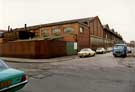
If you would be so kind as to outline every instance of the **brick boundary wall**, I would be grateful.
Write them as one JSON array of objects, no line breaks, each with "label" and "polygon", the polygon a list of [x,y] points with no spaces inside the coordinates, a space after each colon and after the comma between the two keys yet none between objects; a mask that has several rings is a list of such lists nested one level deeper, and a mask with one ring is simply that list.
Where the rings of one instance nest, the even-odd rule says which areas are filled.
[{"label": "brick boundary wall", "polygon": [[64,56],[68,55],[66,53],[66,42],[64,41],[48,40],[29,40],[27,41],[13,41],[5,43],[1,43],[0,46],[0,56],[3,57],[10,57],[25,58],[50,58],[55,57]]}]

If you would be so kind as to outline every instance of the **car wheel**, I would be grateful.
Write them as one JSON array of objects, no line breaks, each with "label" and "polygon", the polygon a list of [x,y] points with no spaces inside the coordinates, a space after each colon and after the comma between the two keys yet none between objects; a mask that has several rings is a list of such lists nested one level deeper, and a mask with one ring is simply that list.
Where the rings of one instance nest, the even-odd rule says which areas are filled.
[{"label": "car wheel", "polygon": [[118,56],[114,55],[112,56],[116,57]]},{"label": "car wheel", "polygon": [[124,58],[127,57],[127,54],[124,54],[123,56]]},{"label": "car wheel", "polygon": [[80,56],[78,57],[82,58],[82,56]]}]

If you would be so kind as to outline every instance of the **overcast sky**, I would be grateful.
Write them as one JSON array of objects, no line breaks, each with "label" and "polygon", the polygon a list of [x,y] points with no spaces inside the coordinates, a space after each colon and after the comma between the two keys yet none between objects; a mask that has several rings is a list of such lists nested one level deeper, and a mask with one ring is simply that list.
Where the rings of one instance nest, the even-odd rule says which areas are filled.
[{"label": "overcast sky", "polygon": [[7,29],[7,27],[9,24],[12,28],[23,27],[25,23],[29,26],[34,25],[43,24],[47,23],[60,21],[64,20],[68,20],[81,18],[90,17],[99,16],[100,20],[101,20],[102,24],[109,24],[110,28],[113,28],[123,36],[124,40],[128,41],[133,40],[135,40],[135,0],[0,0],[0,29]]}]

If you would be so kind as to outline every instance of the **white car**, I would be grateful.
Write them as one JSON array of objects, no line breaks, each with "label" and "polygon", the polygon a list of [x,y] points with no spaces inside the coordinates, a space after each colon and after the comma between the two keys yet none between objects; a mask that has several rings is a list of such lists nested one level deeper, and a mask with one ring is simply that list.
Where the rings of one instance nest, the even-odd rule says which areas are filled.
[{"label": "white car", "polygon": [[128,53],[132,53],[131,47],[127,47]]},{"label": "white car", "polygon": [[109,47],[105,50],[108,52],[112,52],[112,47]]},{"label": "white car", "polygon": [[95,56],[96,53],[94,53],[96,52],[89,48],[83,48],[85,49],[81,49],[79,53],[78,51],[78,56],[81,57],[91,56]]},{"label": "white car", "polygon": [[102,54],[106,52],[107,51],[103,48],[97,48],[96,53],[102,53]]}]

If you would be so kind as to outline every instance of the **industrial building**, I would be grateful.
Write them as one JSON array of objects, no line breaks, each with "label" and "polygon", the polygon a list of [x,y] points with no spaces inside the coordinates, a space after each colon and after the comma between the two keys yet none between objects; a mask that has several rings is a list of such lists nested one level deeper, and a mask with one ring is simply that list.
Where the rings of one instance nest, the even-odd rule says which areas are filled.
[{"label": "industrial building", "polygon": [[29,39],[38,39],[59,40],[71,42],[76,42],[77,44],[77,49],[79,50],[83,48],[91,48],[95,50],[98,47],[110,47],[114,45],[112,44],[123,42],[122,36],[118,34],[118,33],[113,30],[115,29],[110,29],[108,25],[102,25],[100,20],[98,16],[94,17],[86,18],[71,20],[65,21],[53,23],[37,25],[35,26],[28,26],[25,24],[26,25],[22,28],[20,28],[12,29],[8,28],[8,32],[3,33],[3,38],[9,39],[7,40],[9,41]]},{"label": "industrial building", "polygon": [[118,43],[123,43],[124,42],[122,36],[116,32],[115,33],[114,29],[110,29],[108,24],[104,25],[103,24],[104,31],[103,35],[104,33],[103,39],[104,37],[104,45],[105,49],[107,47],[111,47],[115,44]]}]

